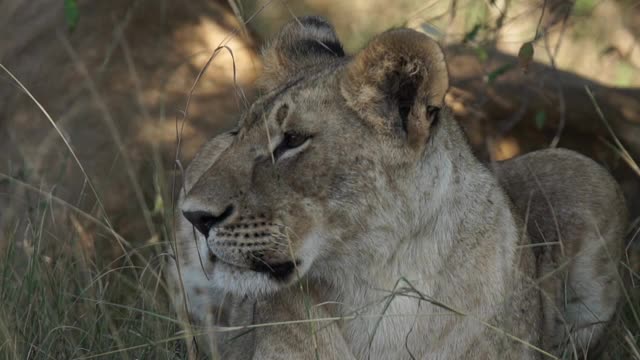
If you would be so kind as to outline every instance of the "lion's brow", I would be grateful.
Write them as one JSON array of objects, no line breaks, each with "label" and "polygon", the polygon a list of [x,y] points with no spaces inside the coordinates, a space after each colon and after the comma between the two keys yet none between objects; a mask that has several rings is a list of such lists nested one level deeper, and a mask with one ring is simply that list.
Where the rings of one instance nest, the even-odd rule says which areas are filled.
[{"label": "lion's brow", "polygon": [[286,83],[255,101],[246,117],[246,121],[245,126],[249,128],[254,126],[257,122],[271,110],[272,106],[278,98],[282,97],[284,93],[299,84],[305,80],[305,76],[301,76]]}]

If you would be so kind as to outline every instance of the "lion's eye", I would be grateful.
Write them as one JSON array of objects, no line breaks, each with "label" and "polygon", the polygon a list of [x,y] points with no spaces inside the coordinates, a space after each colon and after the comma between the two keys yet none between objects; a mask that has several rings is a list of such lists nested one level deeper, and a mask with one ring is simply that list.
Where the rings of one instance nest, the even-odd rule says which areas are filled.
[{"label": "lion's eye", "polygon": [[299,133],[292,132],[288,132],[284,134],[284,138],[282,142],[282,145],[288,149],[291,149],[296,148],[304,144],[309,137],[309,136],[304,135]]},{"label": "lion's eye", "polygon": [[[281,157],[285,153],[292,155],[298,152],[294,150],[300,148],[307,143],[311,136],[306,134],[291,131],[284,134],[283,139],[274,151],[273,155],[277,159]],[[295,151],[288,151],[293,150]]]}]

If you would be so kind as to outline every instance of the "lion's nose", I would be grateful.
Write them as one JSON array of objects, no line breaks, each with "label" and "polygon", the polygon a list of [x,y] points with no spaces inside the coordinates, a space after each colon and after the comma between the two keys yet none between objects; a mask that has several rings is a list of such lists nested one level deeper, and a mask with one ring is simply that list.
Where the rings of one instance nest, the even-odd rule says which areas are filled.
[{"label": "lion's nose", "polygon": [[230,204],[221,214],[215,215],[208,211],[197,210],[191,211],[183,211],[183,216],[201,233],[206,237],[207,237],[211,229],[212,228],[224,222],[228,218],[232,215],[234,208]]}]

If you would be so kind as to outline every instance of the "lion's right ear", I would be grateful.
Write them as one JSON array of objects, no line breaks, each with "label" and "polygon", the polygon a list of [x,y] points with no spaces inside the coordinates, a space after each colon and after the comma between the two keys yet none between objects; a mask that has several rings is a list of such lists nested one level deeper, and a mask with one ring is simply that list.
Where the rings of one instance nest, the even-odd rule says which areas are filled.
[{"label": "lion's right ear", "polygon": [[444,98],[449,86],[448,71],[443,51],[437,43],[426,35],[410,29],[393,29],[377,36],[346,65],[341,83],[341,92],[347,104],[367,122],[382,133],[393,134],[401,134],[412,148],[419,150],[429,137],[432,127],[438,119],[439,111],[444,105]]},{"label": "lion's right ear", "polygon": [[262,89],[268,91],[273,89],[306,70],[318,65],[333,61],[345,55],[341,44],[337,37],[334,29],[325,19],[315,16],[296,18],[284,26],[272,42],[263,49],[263,72],[257,81],[257,86]]}]

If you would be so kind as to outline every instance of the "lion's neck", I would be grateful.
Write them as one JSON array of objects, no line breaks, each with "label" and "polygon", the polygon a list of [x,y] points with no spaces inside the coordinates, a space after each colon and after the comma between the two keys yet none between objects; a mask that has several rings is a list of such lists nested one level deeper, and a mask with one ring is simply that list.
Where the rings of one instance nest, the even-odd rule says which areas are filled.
[{"label": "lion's neck", "polygon": [[[504,250],[503,245],[491,240],[504,236],[505,227],[510,239],[504,240],[506,244],[517,241],[515,233],[510,233],[513,223],[507,201],[492,175],[472,154],[462,135],[461,130],[451,119],[443,123],[426,150],[423,165],[412,179],[407,179],[406,185],[409,190],[405,193],[381,195],[380,206],[385,212],[367,224],[364,230],[357,235],[358,239],[345,239],[345,243],[356,244],[349,250],[353,256],[338,260],[324,274],[330,274],[325,296],[326,300],[338,301],[344,304],[338,312],[345,316],[356,309],[365,308],[385,298],[391,292],[403,287],[414,287],[429,296],[436,293],[446,300],[464,293],[467,282],[474,281],[477,274],[471,274],[481,254],[489,259]],[[459,285],[459,289],[449,289],[454,282]]]}]

